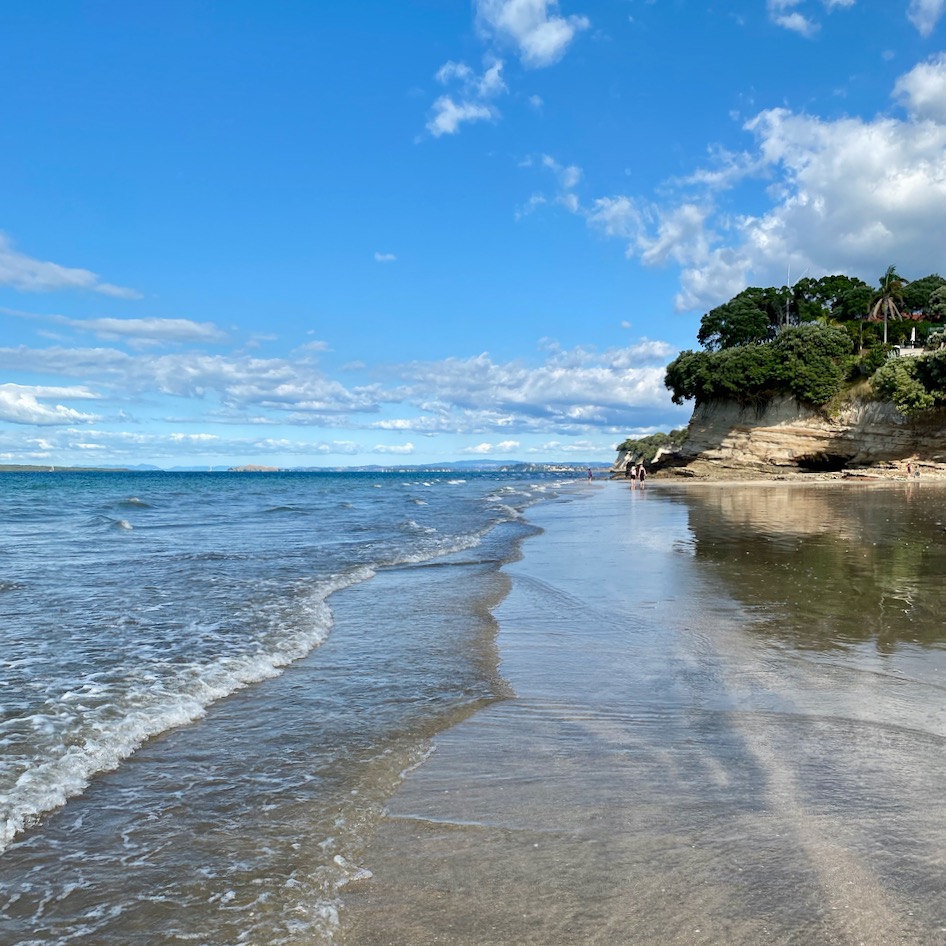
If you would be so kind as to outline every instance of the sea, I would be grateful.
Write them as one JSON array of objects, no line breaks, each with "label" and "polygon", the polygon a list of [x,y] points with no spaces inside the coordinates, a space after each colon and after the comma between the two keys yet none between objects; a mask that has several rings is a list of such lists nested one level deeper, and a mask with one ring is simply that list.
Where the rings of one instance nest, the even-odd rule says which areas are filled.
[{"label": "sea", "polygon": [[370,873],[360,863],[362,849],[403,775],[423,760],[434,734],[508,692],[499,674],[492,610],[509,587],[501,566],[518,556],[521,540],[536,531],[524,517],[531,505],[579,496],[568,476],[531,474],[65,472],[4,472],[0,486],[0,942],[7,946],[138,943],[287,944],[332,942],[344,888]]}]

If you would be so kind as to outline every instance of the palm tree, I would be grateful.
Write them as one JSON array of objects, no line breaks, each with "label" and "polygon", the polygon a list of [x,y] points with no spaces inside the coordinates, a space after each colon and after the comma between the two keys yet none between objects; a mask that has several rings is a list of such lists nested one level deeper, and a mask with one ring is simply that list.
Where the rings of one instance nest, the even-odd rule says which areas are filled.
[{"label": "palm tree", "polygon": [[873,295],[868,319],[875,321],[882,315],[884,326],[883,342],[886,346],[888,340],[887,331],[888,318],[899,319],[903,318],[900,306],[903,304],[902,290],[906,282],[896,271],[896,267],[892,264],[887,269],[880,282],[880,289]]}]

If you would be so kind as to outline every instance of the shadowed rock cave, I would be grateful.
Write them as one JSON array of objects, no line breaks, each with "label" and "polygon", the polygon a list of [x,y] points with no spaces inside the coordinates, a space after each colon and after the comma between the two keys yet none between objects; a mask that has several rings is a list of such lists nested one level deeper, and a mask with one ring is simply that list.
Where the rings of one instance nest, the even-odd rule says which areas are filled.
[{"label": "shadowed rock cave", "polygon": [[799,470],[806,472],[838,472],[844,470],[849,462],[849,457],[835,454],[819,453],[798,458],[797,463]]}]

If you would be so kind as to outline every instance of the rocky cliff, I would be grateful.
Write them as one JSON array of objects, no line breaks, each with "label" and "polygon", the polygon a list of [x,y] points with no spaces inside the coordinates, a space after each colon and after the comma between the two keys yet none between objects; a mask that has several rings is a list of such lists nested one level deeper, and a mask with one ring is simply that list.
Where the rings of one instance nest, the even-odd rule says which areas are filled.
[{"label": "rocky cliff", "polygon": [[898,412],[891,403],[864,399],[854,399],[830,415],[801,405],[789,397],[779,397],[761,408],[745,407],[731,401],[717,401],[699,405],[690,420],[688,439],[672,462],[677,466],[702,461],[723,468],[758,469],[776,472],[780,469],[832,471],[910,460],[938,463],[946,461],[946,409],[931,410],[916,418],[908,418]]}]

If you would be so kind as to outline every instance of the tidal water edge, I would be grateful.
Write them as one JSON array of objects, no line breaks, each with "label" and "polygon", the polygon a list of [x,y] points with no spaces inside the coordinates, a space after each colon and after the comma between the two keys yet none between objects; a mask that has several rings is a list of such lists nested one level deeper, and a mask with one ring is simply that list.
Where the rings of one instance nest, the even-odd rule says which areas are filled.
[{"label": "tidal water edge", "polygon": [[15,480],[0,498],[5,537],[0,556],[0,807],[6,827],[0,859],[0,944],[410,944],[945,943],[946,757],[945,491],[932,484],[790,486],[573,484],[527,477],[229,476],[107,475],[58,482]]},{"label": "tidal water edge", "polygon": [[496,672],[495,625],[490,612],[509,584],[500,569],[531,529],[521,516],[530,505],[570,487],[556,478],[504,476],[281,475],[63,474],[4,477],[0,482],[4,541],[0,557],[0,683],[0,943],[9,944],[307,943],[332,941],[345,885],[365,876],[359,852],[403,772],[423,759],[432,734],[508,691]]}]

